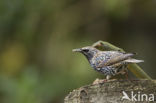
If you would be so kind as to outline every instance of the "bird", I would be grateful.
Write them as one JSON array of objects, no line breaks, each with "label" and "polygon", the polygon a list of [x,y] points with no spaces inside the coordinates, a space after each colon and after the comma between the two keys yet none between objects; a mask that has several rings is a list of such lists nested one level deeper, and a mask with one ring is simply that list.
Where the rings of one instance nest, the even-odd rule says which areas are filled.
[{"label": "bird", "polygon": [[99,72],[105,75],[106,76],[106,80],[108,80],[113,76],[117,75],[118,74],[125,74],[125,72],[127,69],[128,64],[137,63],[145,62],[143,60],[139,60],[132,58],[132,57],[137,54],[135,53],[127,53],[119,51],[101,51],[91,46],[88,46],[84,47],[71,50],[74,52],[79,52],[83,54],[87,59],[92,68],[98,72]]}]

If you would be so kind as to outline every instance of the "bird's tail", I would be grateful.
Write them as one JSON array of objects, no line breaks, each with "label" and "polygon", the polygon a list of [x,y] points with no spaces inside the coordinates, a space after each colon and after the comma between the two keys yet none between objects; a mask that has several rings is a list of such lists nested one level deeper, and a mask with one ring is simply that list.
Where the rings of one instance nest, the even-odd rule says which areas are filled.
[{"label": "bird's tail", "polygon": [[129,58],[131,59],[124,60],[125,62],[130,63],[139,63],[144,62],[144,60],[140,60]]}]

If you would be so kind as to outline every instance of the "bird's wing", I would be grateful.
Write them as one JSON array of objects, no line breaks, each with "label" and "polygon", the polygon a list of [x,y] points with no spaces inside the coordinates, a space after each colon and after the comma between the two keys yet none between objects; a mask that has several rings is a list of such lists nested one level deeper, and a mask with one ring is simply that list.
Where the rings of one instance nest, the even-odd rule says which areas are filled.
[{"label": "bird's wing", "polygon": [[130,57],[131,57],[135,54],[133,53],[123,53],[116,51],[109,51],[105,52],[102,53],[105,53],[106,56],[110,58],[106,58],[106,60],[101,62],[99,65],[99,67],[108,66],[118,63],[129,58]]}]

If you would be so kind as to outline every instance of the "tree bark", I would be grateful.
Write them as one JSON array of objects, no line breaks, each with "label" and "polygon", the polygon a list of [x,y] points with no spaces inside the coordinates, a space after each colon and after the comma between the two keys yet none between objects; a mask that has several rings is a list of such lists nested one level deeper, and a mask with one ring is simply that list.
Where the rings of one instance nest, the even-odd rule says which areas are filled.
[{"label": "tree bark", "polygon": [[[137,103],[149,103],[149,101],[154,99],[156,99],[151,96],[155,94],[156,94],[156,80],[135,80],[131,81],[127,80],[112,80],[103,82],[98,82],[95,84],[87,85],[79,88],[75,90],[74,90],[68,94],[65,98],[64,102],[67,103]],[[124,99],[122,100],[124,94],[122,93],[125,92],[128,96],[131,99]],[[131,96],[135,96],[135,98],[133,97]],[[99,81],[101,81],[100,79]],[[154,101],[156,102],[155,100]]]}]

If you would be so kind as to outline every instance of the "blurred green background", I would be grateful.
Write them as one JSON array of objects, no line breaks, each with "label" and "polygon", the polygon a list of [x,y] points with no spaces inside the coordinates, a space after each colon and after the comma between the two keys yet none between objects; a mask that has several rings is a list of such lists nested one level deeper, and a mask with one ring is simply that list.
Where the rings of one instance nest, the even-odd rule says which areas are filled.
[{"label": "blurred green background", "polygon": [[107,41],[122,48],[128,52],[138,52],[137,58],[145,60],[145,63],[138,64],[154,79],[156,76],[155,74],[156,70],[155,65],[156,51],[156,4],[156,0],[0,0],[0,103],[62,103],[65,96],[66,95],[75,88],[92,83],[97,78],[103,78],[104,76],[94,71],[89,65],[88,61],[80,54],[72,53],[72,49],[90,45],[99,40]]}]

